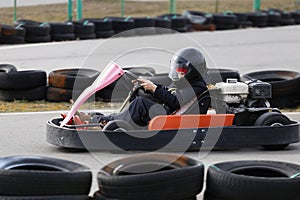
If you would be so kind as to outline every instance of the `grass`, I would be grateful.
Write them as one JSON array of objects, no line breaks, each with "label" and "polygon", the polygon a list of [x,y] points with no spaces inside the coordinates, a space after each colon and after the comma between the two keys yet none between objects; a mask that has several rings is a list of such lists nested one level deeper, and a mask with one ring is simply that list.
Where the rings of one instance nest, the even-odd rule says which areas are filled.
[{"label": "grass", "polygon": [[[177,13],[181,13],[185,10],[193,10],[211,13],[226,11],[230,10],[234,12],[251,12],[253,9],[253,0],[189,0],[177,0]],[[18,7],[17,12],[17,19],[29,19],[44,22],[62,22],[68,20],[67,4],[56,4],[52,5],[44,5],[34,6]],[[41,101],[32,102],[24,101],[2,102],[0,100],[0,113],[7,112],[45,111],[62,110],[67,110],[71,108],[71,103],[62,102],[60,103]],[[168,13],[169,11],[169,0],[162,0],[160,1],[142,1],[138,2],[130,1],[125,1],[125,16],[130,16],[134,17],[143,16],[147,16],[152,17]],[[114,0],[85,0],[83,3],[83,18],[100,18],[108,16],[120,16],[121,10],[120,1]],[[276,8],[287,11],[291,11],[300,8],[295,4],[295,0],[263,0],[261,3],[261,9]],[[0,8],[0,24],[13,25],[13,8]],[[99,108],[107,108],[115,105],[113,105],[108,103],[98,102],[91,106]],[[73,11],[73,20],[76,20],[76,5],[74,0]],[[293,109],[293,111],[300,111],[300,107],[299,109]],[[218,1],[218,6],[215,5]]]},{"label": "grass", "polygon": [[[68,110],[71,108],[72,104],[68,102],[57,102],[37,101],[33,101],[15,100],[17,101],[10,102],[0,101],[0,113],[17,112],[31,112],[50,111]],[[101,102],[95,102],[91,103],[86,103],[79,108],[83,110],[85,109],[87,110],[100,109],[117,109],[119,108],[121,104],[117,102],[113,103]]]},{"label": "grass", "polygon": [[[194,10],[212,13],[226,11],[230,10],[234,12],[249,12],[253,10],[253,0],[177,0],[177,13],[181,13],[185,10]],[[44,22],[62,22],[68,20],[67,4],[56,4],[52,5],[47,5],[33,6],[19,7],[17,10],[17,19],[29,19]],[[163,0],[159,1],[155,0],[156,1],[138,1],[140,2],[132,1],[125,1],[125,16],[131,16],[135,17],[142,16],[148,16],[152,17],[168,13],[169,11],[169,0]],[[83,18],[100,18],[108,16],[121,16],[121,8],[120,1],[114,0],[85,0],[83,3]],[[295,4],[295,0],[263,0],[261,3],[261,9],[276,8],[283,10],[290,11],[300,8]],[[13,25],[13,8],[0,8],[0,24]],[[76,4],[74,1],[73,8],[73,20],[76,20]],[[216,2],[218,2],[218,7],[216,7]]]}]

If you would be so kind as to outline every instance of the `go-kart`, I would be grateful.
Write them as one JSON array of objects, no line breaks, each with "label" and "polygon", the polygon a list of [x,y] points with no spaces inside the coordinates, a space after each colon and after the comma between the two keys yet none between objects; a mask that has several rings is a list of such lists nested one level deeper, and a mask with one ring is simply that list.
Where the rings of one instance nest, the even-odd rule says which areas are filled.
[{"label": "go-kart", "polygon": [[[235,79],[229,79],[225,82],[216,83],[213,88],[211,88],[171,115],[163,115],[154,117],[149,123],[149,126],[140,128],[133,126],[128,121],[116,120],[111,121],[104,126],[101,130],[98,123],[94,124],[76,124],[76,116],[75,114],[80,106],[93,94],[126,74],[133,79],[138,78],[133,74],[124,70],[114,63],[105,68],[95,82],[80,95],[73,105],[69,113],[65,117],[55,118],[47,122],[47,129],[46,134],[47,142],[60,147],[75,149],[81,149],[105,151],[133,150],[156,151],[172,151],[193,150],[203,148],[223,148],[257,146],[261,146],[266,149],[276,150],[283,149],[290,144],[299,142],[299,123],[290,119],[275,108],[271,108],[267,100],[271,95],[271,84],[256,80],[252,80],[245,82],[240,82]],[[131,91],[121,107],[121,111],[134,96],[140,88],[135,87],[139,89]],[[72,119],[75,123],[69,124]]]}]

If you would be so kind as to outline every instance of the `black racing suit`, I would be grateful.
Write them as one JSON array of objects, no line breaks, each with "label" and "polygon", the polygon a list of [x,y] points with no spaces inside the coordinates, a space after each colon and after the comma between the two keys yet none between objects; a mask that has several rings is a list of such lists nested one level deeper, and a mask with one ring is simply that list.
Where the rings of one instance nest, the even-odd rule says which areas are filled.
[{"label": "black racing suit", "polygon": [[206,84],[202,79],[198,79],[192,83],[186,84],[186,86],[174,88],[166,87],[158,84],[156,89],[152,96],[155,100],[155,101],[149,99],[144,97],[137,97],[130,103],[129,107],[120,113],[110,115],[109,118],[111,120],[116,119],[120,120],[124,120],[128,122],[134,126],[147,126],[149,121],[154,117],[159,115],[163,115],[170,114],[189,102],[197,96],[201,94],[207,90]]}]

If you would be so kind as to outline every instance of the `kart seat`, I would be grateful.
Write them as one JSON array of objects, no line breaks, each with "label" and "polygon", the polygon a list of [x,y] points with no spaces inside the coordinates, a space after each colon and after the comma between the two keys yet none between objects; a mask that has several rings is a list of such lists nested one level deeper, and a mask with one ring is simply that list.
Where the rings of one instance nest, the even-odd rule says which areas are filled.
[{"label": "kart seat", "polygon": [[209,90],[207,90],[195,98],[185,105],[184,105],[179,109],[175,111],[172,115],[178,115],[203,114],[207,114],[207,112],[211,104],[211,98],[209,92]]}]

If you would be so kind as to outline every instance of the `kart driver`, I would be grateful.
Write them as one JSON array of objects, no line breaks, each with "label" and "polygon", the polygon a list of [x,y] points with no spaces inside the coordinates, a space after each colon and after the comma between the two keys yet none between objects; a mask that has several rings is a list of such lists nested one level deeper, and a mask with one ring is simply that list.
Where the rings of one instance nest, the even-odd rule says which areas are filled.
[{"label": "kart driver", "polygon": [[133,127],[140,126],[142,127],[147,126],[149,121],[154,117],[160,115],[166,115],[171,114],[190,101],[207,90],[207,85],[205,81],[207,77],[207,70],[205,58],[199,50],[193,47],[189,47],[178,50],[173,56],[170,62],[170,68],[169,76],[172,80],[171,86],[167,87],[153,83],[149,80],[140,78],[136,80],[145,91],[145,92],[150,93],[151,98],[144,97],[140,96],[135,98],[125,110],[119,113],[106,116],[100,113],[93,113],[90,117],[89,123],[100,123],[102,127],[108,122],[112,120],[123,120],[129,122]]}]

